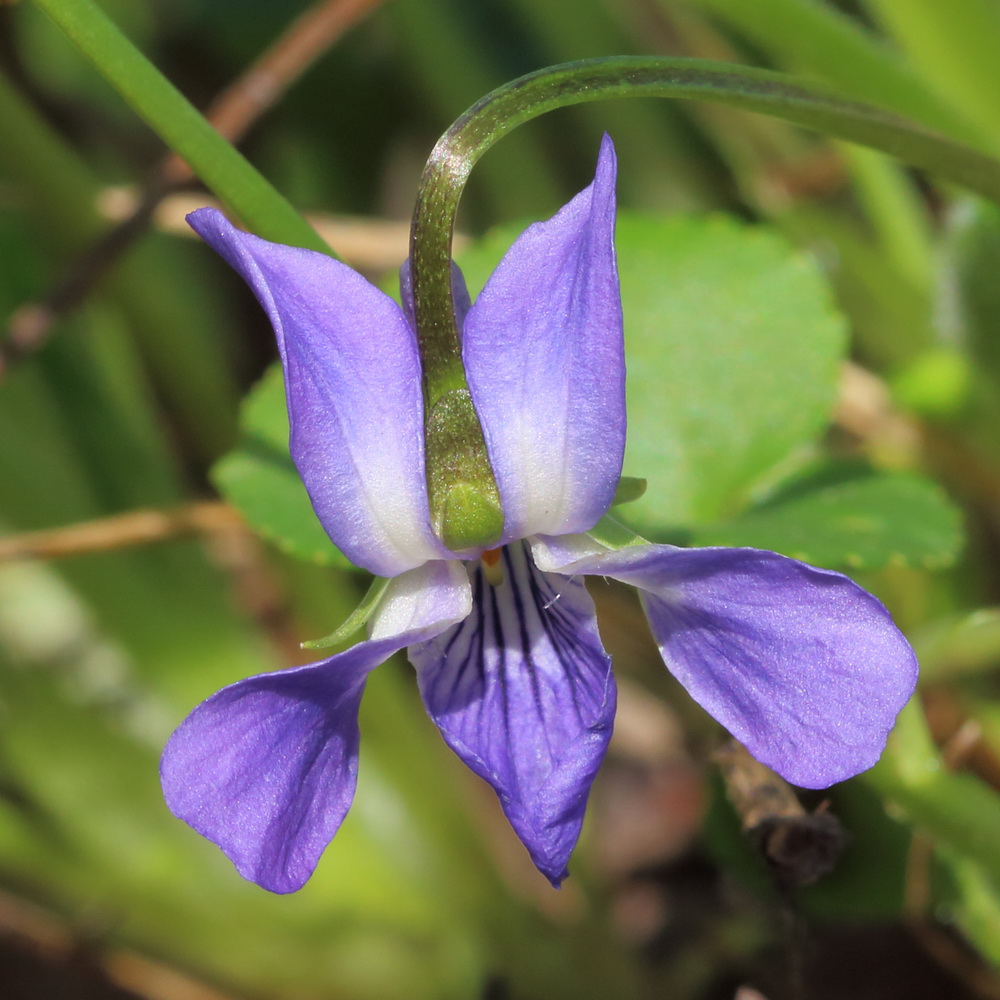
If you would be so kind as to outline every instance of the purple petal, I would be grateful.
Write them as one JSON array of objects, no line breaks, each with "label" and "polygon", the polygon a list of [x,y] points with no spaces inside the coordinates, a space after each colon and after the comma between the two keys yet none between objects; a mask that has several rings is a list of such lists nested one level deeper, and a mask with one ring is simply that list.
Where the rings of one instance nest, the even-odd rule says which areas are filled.
[{"label": "purple petal", "polygon": [[161,765],[161,777],[168,808],[224,851],[243,877],[275,893],[298,890],[312,874],[321,854],[338,829],[353,799],[357,773],[358,729],[357,714],[367,672],[393,652],[390,644],[363,644],[337,657],[296,669],[253,677],[221,690],[194,710],[167,743]]},{"label": "purple petal", "polygon": [[202,209],[188,217],[189,223],[248,283],[272,322],[282,357],[291,428],[291,452],[319,519],[333,541],[352,562],[382,576],[393,576],[426,561],[448,555],[431,530],[425,481],[420,363],[414,336],[398,305],[354,271],[324,254],[268,242],[236,229],[216,210]]},{"label": "purple petal", "polygon": [[590,529],[610,506],[621,471],[625,432],[624,370],[621,309],[614,248],[616,162],[611,139],[603,139],[594,182],[548,221],[530,226],[509,250],[468,313],[463,334],[463,352],[471,394],[482,425],[501,496],[505,519],[505,542],[537,533],[557,534]]},{"label": "purple petal", "polygon": [[250,678],[225,688],[197,707],[169,739],[160,766],[165,799],[172,812],[224,850],[242,876],[275,893],[297,891],[312,874],[321,854],[338,829],[353,799],[357,774],[359,704],[368,672],[408,643],[427,640],[469,613],[471,595],[467,576],[461,564],[437,562],[393,579],[374,620],[373,631],[381,635],[318,663]]},{"label": "purple petal", "polygon": [[652,630],[666,664],[697,701],[748,748],[752,755],[800,787],[822,788],[867,769],[878,760],[896,716],[914,690],[918,667],[912,650],[881,603],[845,576],[761,550],[716,548],[682,549],[652,544],[598,553],[594,544],[571,539],[543,540],[535,549],[536,559],[545,570],[606,575],[638,587],[641,591]]},{"label": "purple petal", "polygon": [[592,603],[582,584],[537,572],[523,544],[501,550],[502,583],[496,586],[486,580],[481,566],[473,573],[474,611],[465,621],[432,640],[409,649],[427,709],[450,746],[470,768],[493,786],[508,818],[540,870],[556,885],[567,875],[567,860],[578,838],[589,790],[610,738],[615,706],[615,687],[608,658],[600,642]]}]

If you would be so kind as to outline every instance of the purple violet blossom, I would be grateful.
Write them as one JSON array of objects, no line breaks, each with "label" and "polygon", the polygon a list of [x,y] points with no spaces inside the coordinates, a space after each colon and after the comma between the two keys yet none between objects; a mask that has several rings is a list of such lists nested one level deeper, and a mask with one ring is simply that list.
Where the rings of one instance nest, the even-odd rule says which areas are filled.
[{"label": "purple violet blossom", "polygon": [[579,835],[588,793],[611,736],[617,691],[583,576],[609,577],[637,587],[663,661],[696,700],[763,762],[797,785],[820,789],[866,769],[876,762],[896,715],[914,690],[915,656],[880,602],[844,576],[765,551],[722,548],[686,549],[640,541],[616,550],[589,533],[610,508],[620,476],[625,438],[623,335],[614,246],[615,151],[605,137],[593,183],[547,221],[530,226],[511,247],[474,304],[460,303],[463,361],[502,501],[505,530],[495,550],[450,552],[432,531],[426,486],[420,361],[414,330],[403,309],[353,271],[326,255],[268,242],[237,230],[219,212],[205,208],[189,216],[192,227],[245,278],[274,325],[284,368],[294,458],[318,516],[333,542],[356,564],[390,580],[368,624],[368,638],[346,651],[305,666],[256,676],[228,686],[197,707],[172,736],[162,757],[162,780],[169,809],[223,849],[244,877],[274,892],[293,892],[307,881],[350,806],[356,785],[359,704],[369,671],[405,647],[427,709],[451,749],[495,790],[505,813],[539,869],[558,886]]}]

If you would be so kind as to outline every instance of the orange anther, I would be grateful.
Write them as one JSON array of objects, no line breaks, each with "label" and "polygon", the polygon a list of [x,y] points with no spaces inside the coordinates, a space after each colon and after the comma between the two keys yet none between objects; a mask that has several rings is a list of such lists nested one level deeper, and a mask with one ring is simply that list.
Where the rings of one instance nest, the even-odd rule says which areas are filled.
[{"label": "orange anther", "polygon": [[503,572],[503,568],[500,562],[501,549],[486,550],[481,554],[481,558],[483,565],[484,576],[491,585],[498,586],[502,584],[504,576]]}]

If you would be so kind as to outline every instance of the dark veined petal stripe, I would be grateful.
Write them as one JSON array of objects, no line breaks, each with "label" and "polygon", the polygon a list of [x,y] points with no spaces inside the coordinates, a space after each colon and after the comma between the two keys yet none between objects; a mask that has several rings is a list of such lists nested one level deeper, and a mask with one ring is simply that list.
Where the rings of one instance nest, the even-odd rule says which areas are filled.
[{"label": "dark veined petal stripe", "polygon": [[567,875],[566,863],[579,835],[587,796],[610,737],[615,706],[615,688],[608,657],[600,641],[592,602],[581,582],[541,572],[533,565],[526,546],[519,542],[502,551],[503,583],[492,585],[479,565],[471,572],[475,606],[470,616],[438,637],[409,649],[427,709],[447,742],[462,760],[495,788],[506,815],[541,871],[556,885]]}]

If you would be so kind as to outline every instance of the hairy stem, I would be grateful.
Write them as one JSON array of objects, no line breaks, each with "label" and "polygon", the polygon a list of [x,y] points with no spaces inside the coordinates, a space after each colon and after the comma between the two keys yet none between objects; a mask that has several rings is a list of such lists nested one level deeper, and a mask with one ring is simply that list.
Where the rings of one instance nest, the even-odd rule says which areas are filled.
[{"label": "hairy stem", "polygon": [[531,73],[493,91],[470,108],[443,135],[432,152],[422,176],[411,228],[411,259],[416,323],[425,365],[425,391],[429,404],[464,380],[450,279],[451,239],[460,196],[474,163],[500,138],[520,124],[558,108],[586,102],[623,97],[658,97],[707,100],[769,115],[883,152],[1000,202],[1000,161],[954,142],[893,113],[841,97],[819,85],[774,72],[702,60],[654,57],[614,57],[568,63]]}]

